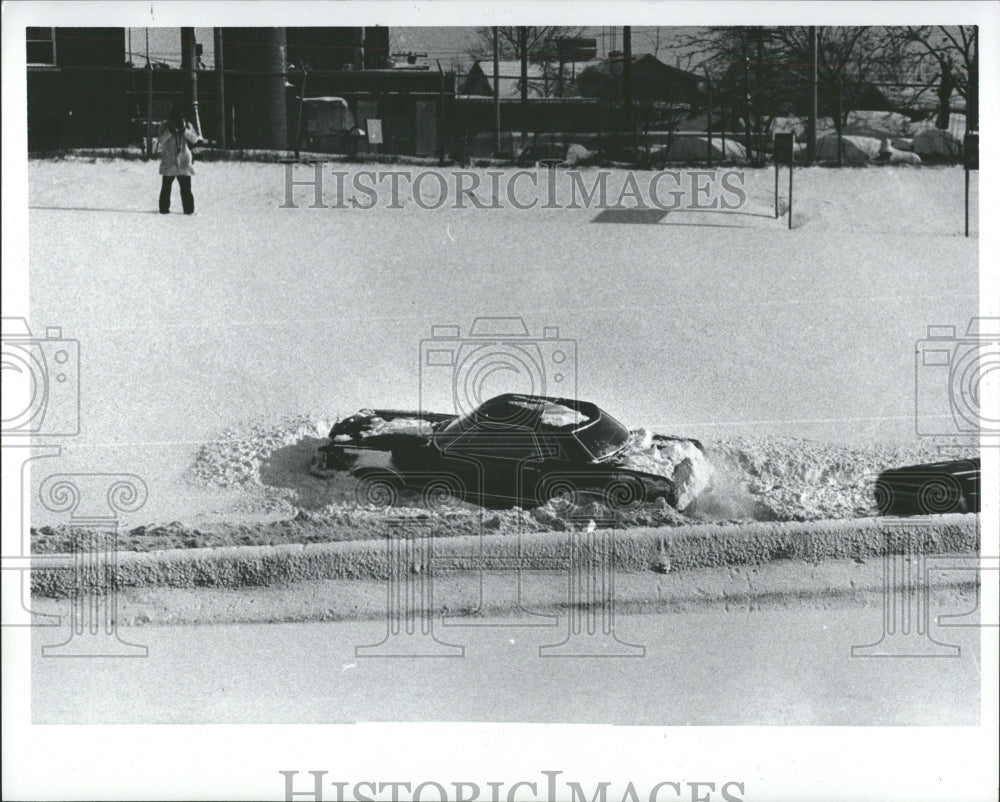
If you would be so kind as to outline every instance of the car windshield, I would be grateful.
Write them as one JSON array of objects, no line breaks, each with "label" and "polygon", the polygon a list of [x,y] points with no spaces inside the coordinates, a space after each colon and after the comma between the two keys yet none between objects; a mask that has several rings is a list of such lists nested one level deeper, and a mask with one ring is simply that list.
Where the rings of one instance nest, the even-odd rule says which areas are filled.
[{"label": "car windshield", "polygon": [[593,407],[597,414],[590,422],[577,429],[574,434],[575,438],[588,452],[594,460],[603,460],[616,454],[626,447],[629,436],[629,430],[616,419],[596,407]]},{"label": "car windshield", "polygon": [[485,425],[496,434],[498,428],[509,426],[513,429],[529,429],[544,434],[570,437],[583,447],[591,460],[602,460],[614,455],[625,447],[629,436],[628,429],[614,418],[591,403],[526,396],[500,396],[486,402],[475,410],[448,423],[439,432],[439,445]]}]

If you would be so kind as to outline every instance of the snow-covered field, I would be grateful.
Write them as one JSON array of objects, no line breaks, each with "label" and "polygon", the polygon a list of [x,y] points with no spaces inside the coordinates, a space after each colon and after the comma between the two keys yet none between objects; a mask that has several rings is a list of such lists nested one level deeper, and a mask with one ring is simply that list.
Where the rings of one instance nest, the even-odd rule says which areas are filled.
[{"label": "snow-covered field", "polygon": [[[781,434],[866,448],[870,442],[917,446],[914,430],[914,347],[930,324],[964,325],[978,310],[978,237],[963,238],[963,176],[959,168],[796,169],[794,230],[773,215],[773,171],[746,171],[747,206],[738,213],[671,212],[653,225],[597,223],[594,209],[422,210],[410,201],[401,209],[309,209],[310,188],[297,188],[298,209],[283,209],[285,167],[275,164],[201,163],[194,181],[198,215],[166,217],[156,214],[156,166],[139,162],[33,161],[29,167],[31,323],[36,333],[56,324],[81,343],[81,435],[64,442],[64,457],[37,464],[36,477],[52,471],[122,471],[141,475],[150,487],[149,503],[129,523],[205,520],[261,510],[236,483],[208,486],[189,481],[198,450],[232,426],[271,425],[290,416],[319,426],[362,407],[415,408],[421,384],[420,344],[434,325],[458,325],[465,336],[475,316],[522,316],[533,334],[550,325],[577,345],[576,391],[630,425],[713,440]],[[430,404],[449,412],[450,376],[444,371],[423,383]],[[482,388],[485,396],[506,388],[568,394],[562,385],[501,387],[496,375]],[[36,525],[61,518],[36,508]]]}]

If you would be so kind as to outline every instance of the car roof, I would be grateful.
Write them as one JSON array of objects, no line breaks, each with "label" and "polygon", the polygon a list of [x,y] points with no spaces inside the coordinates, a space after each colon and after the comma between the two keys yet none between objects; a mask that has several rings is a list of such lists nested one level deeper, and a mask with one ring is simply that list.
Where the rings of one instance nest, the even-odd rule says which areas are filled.
[{"label": "car roof", "polygon": [[492,397],[479,406],[484,406],[501,400],[535,402],[542,408],[545,402],[565,407],[579,412],[589,418],[596,418],[606,413],[594,404],[590,402],[567,398],[517,393],[506,393]]}]

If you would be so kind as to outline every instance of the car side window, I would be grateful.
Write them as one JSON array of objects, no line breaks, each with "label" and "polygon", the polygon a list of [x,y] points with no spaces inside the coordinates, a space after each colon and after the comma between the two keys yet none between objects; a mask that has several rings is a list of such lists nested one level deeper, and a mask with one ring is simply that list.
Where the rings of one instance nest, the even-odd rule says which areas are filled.
[{"label": "car side window", "polygon": [[515,461],[531,460],[550,456],[551,448],[533,430],[526,427],[499,426],[481,423],[447,443],[446,454],[473,458],[505,459]]}]

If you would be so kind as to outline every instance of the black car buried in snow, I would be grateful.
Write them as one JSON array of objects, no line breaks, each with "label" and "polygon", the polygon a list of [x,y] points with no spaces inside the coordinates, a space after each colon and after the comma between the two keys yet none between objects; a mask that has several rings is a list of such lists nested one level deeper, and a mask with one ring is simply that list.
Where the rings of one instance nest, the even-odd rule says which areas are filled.
[{"label": "black car buried in snow", "polygon": [[888,516],[906,516],[954,513],[980,513],[981,458],[975,458],[952,460],[888,469],[881,473],[874,484],[873,495],[880,514]]},{"label": "black car buried in snow", "polygon": [[[333,425],[329,444],[319,447],[310,472],[323,478],[347,471],[359,480],[358,496],[362,503],[391,507],[405,489],[420,494],[424,505],[435,509],[458,499],[486,506],[517,506],[529,508],[548,503],[560,505],[598,501],[613,509],[662,498],[677,509],[686,509],[709,481],[711,470],[698,441],[653,434],[648,442],[657,459],[640,463],[629,456],[634,434],[616,419],[590,402],[522,394],[506,394],[494,397],[463,416],[384,410],[364,410]],[[660,453],[673,455],[673,461],[659,457]],[[637,464],[654,471],[637,469]]]}]

